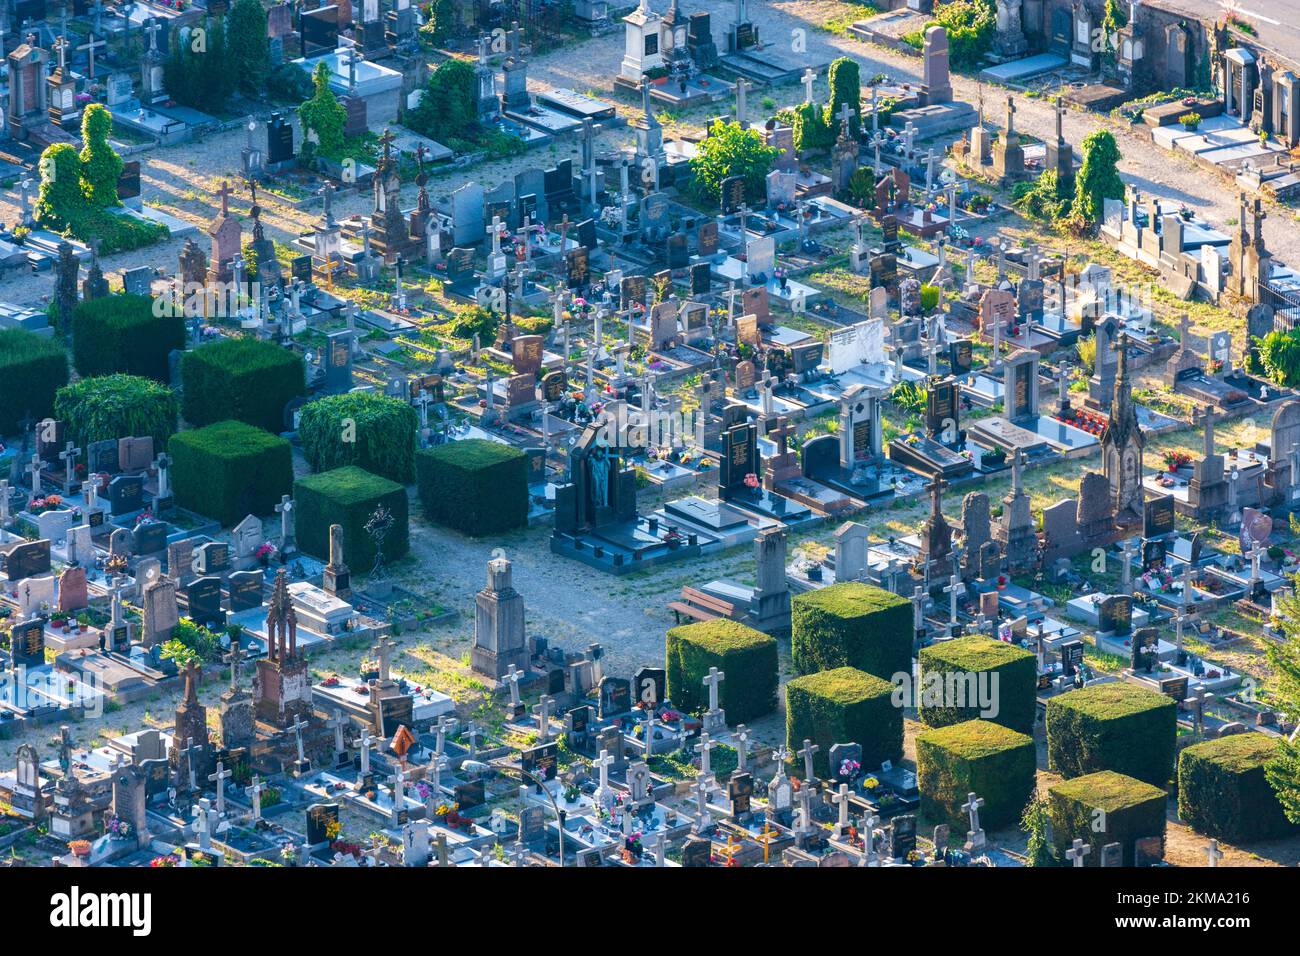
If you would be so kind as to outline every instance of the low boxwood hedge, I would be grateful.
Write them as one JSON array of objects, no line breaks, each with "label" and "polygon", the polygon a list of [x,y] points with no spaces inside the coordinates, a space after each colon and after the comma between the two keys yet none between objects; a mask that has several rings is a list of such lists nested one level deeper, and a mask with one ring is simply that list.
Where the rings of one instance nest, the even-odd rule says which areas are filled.
[{"label": "low boxwood hedge", "polygon": [[354,466],[347,466],[297,479],[294,486],[294,497],[297,514],[295,530],[298,546],[303,552],[328,561],[329,529],[333,523],[343,527],[344,559],[356,579],[369,574],[375,560],[375,543],[365,527],[380,505],[385,506],[393,517],[393,525],[382,545],[386,563],[405,557],[409,549],[408,500],[404,486]]},{"label": "low boxwood hedge", "polygon": [[1178,763],[1178,809],[1180,818],[1198,832],[1232,842],[1277,838],[1295,834],[1298,827],[1288,821],[1275,791],[1266,779],[1264,765],[1277,752],[1278,740],[1261,733],[1243,733],[1191,745],[1180,752]]},{"label": "low boxwood hedge", "polygon": [[0,435],[15,434],[20,428],[20,421],[29,416],[38,421],[53,415],[55,393],[68,382],[69,368],[67,354],[61,342],[51,337],[16,328],[0,330]]},{"label": "low boxwood hedge", "polygon": [[719,706],[725,711],[727,722],[732,725],[755,719],[775,710],[778,681],[778,653],[776,640],[768,635],[731,620],[717,619],[674,627],[666,635],[667,694],[674,706],[688,712],[708,709],[709,691],[702,681],[713,666],[726,674],[719,687]]},{"label": "low boxwood hedge", "polygon": [[829,779],[829,754],[831,746],[838,743],[858,743],[862,748],[862,766],[864,770],[876,769],[884,761],[900,760],[903,752],[903,713],[893,700],[893,685],[873,675],[852,667],[840,667],[792,679],[786,686],[786,706],[787,746],[793,753],[802,748],[806,738],[820,747],[814,756],[814,770],[820,778]]},{"label": "low boxwood hedge", "polygon": [[1100,866],[1103,846],[1117,842],[1122,846],[1123,866],[1135,866],[1135,841],[1158,836],[1163,840],[1166,832],[1166,793],[1159,788],[1132,777],[1110,771],[1100,771],[1059,783],[1049,789],[1048,806],[1054,846],[1058,860],[1067,861],[1065,854],[1079,838],[1092,847],[1084,859],[1085,865]]},{"label": "low boxwood hedge", "polygon": [[418,488],[425,515],[433,522],[475,536],[495,534],[526,526],[528,512],[527,455],[511,446],[482,439],[467,439],[419,450],[416,454],[416,469]]},{"label": "low boxwood hedge", "polygon": [[251,425],[236,421],[226,421],[173,435],[167,448],[173,461],[171,474],[176,502],[179,506],[215,519],[225,526],[233,525],[249,514],[264,516],[272,513],[281,496],[293,490],[292,448],[287,440]]},{"label": "low boxwood hedge", "polygon": [[984,801],[978,817],[983,828],[994,829],[1017,822],[1035,790],[1036,770],[1036,750],[1032,737],[988,720],[975,719],[923,731],[916,739],[917,776],[921,799],[921,813],[926,819],[946,821],[963,833],[969,829],[969,815],[961,808],[972,791]]},{"label": "low boxwood hedge", "polygon": [[[973,635],[923,648],[918,655],[920,675],[917,705],[921,719],[927,726],[941,727],[990,715],[987,719],[1024,734],[1032,734],[1036,708],[1037,662],[1036,655],[1020,647],[980,635]],[[980,700],[987,697],[987,708]]]},{"label": "low boxwood hedge", "polygon": [[345,465],[355,465],[404,485],[414,482],[419,416],[415,409],[402,400],[372,393],[346,393],[322,398],[302,408],[298,430],[304,453],[313,470],[321,471]]},{"label": "low boxwood hedge", "polygon": [[81,301],[73,313],[73,346],[75,367],[82,376],[95,376],[122,373],[147,377],[165,383],[170,381],[168,357],[171,351],[185,348],[186,334],[183,315],[170,309],[161,309],[155,314],[155,300],[150,296],[119,294]]},{"label": "low boxwood hedge", "polygon": [[795,668],[800,675],[846,666],[853,667],[890,682],[897,673],[910,674],[914,639],[913,612],[910,602],[896,594],[865,583],[846,582],[795,596],[792,603],[792,655]]},{"label": "low boxwood hedge", "polygon": [[275,343],[249,338],[225,338],[188,351],[182,356],[183,416],[192,425],[198,427],[222,421],[237,420],[277,434],[284,430],[284,409],[291,400],[306,393],[303,357]]},{"label": "low boxwood hedge", "polygon": [[1111,770],[1162,787],[1168,784],[1173,772],[1176,741],[1176,705],[1173,700],[1155,691],[1124,682],[1112,682],[1079,689],[1050,699],[1046,712],[1049,768],[1067,778],[1080,776],[1102,770]]}]

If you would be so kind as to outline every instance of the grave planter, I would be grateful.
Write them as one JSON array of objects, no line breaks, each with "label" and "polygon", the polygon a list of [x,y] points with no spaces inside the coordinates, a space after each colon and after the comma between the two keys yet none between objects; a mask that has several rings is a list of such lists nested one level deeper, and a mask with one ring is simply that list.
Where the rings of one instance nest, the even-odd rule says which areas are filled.
[{"label": "grave planter", "polygon": [[1046,712],[1049,769],[1069,779],[1104,770],[1122,773],[1161,787],[1169,782],[1174,766],[1177,705],[1173,700],[1155,691],[1131,684],[1117,682],[1090,686],[1049,700]]},{"label": "grave planter", "polygon": [[830,778],[829,749],[836,743],[858,743],[862,748],[862,768],[869,770],[879,767],[883,761],[901,760],[903,749],[903,710],[893,702],[893,686],[880,678],[851,667],[842,667],[793,679],[786,686],[786,710],[787,746],[793,753],[802,748],[806,738],[819,747],[814,756],[814,770],[821,779]]},{"label": "grave planter", "polygon": [[679,710],[691,712],[707,709],[709,700],[708,688],[702,683],[712,666],[726,674],[719,687],[719,706],[725,711],[727,722],[732,725],[753,720],[775,710],[778,681],[777,641],[770,636],[734,621],[719,619],[674,627],[666,633],[667,696]]},{"label": "grave planter", "polygon": [[1100,866],[1103,846],[1117,842],[1121,845],[1123,866],[1135,866],[1135,841],[1152,837],[1165,838],[1167,794],[1159,788],[1125,775],[1109,771],[1101,771],[1059,783],[1048,791],[1048,810],[1057,858],[1062,861],[1076,838],[1091,846],[1091,851],[1083,858],[1086,866]]},{"label": "grave planter", "polygon": [[1036,751],[1032,737],[987,720],[970,720],[922,732],[916,742],[918,787],[921,795],[921,814],[928,819],[946,822],[963,832],[968,826],[968,816],[961,808],[972,791],[985,800],[979,815],[982,825],[989,829],[1015,824],[1034,791],[1036,776]]},{"label": "grave planter", "polygon": [[978,634],[922,648],[919,654],[920,679],[916,699],[920,718],[928,727],[941,727],[982,717],[1024,734],[1032,734],[1036,709],[1037,662],[1034,654],[1016,646]]},{"label": "grave planter", "polygon": [[888,682],[897,673],[910,674],[913,642],[913,612],[910,602],[900,596],[868,584],[849,582],[797,595],[792,600],[792,659],[798,674],[809,674],[840,667],[854,667]]},{"label": "grave planter", "polygon": [[1178,816],[1199,833],[1234,843],[1293,835],[1300,828],[1288,821],[1276,794],[1266,778],[1265,764],[1277,752],[1278,740],[1260,733],[1243,733],[1195,744],[1181,751],[1178,762]]}]

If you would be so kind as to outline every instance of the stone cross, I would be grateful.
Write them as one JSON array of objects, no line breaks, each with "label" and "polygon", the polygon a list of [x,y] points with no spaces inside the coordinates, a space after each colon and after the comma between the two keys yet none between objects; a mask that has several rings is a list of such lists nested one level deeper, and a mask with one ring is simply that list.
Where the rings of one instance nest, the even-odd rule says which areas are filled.
[{"label": "stone cross", "polygon": [[949,620],[951,624],[955,625],[957,621],[959,592],[963,590],[962,579],[955,569],[949,579],[949,584],[941,589],[943,592],[949,595]]},{"label": "stone cross", "polygon": [[1204,712],[1207,704],[1215,699],[1215,695],[1206,691],[1202,690],[1195,695],[1187,697],[1187,702],[1193,708],[1195,729],[1198,736],[1204,736]]},{"label": "stone cross", "polygon": [[237,690],[241,671],[241,663],[245,656],[242,646],[238,640],[232,638],[230,651],[223,657],[223,661],[231,666],[230,690],[233,692]]},{"label": "stone cross", "polygon": [[847,784],[841,783],[836,793],[832,795],[831,800],[838,808],[837,834],[843,837],[849,829],[850,789]]},{"label": "stone cross", "polygon": [[749,734],[746,725],[742,723],[737,725],[734,732],[733,737],[736,742],[737,760],[737,773],[743,773],[747,772],[748,748]]},{"label": "stone cross", "polygon": [[390,682],[390,668],[393,649],[396,645],[385,635],[378,639],[373,649],[379,659],[379,680],[384,683]]},{"label": "stone cross", "polygon": [[540,743],[544,744],[550,741],[550,709],[554,699],[548,695],[542,695],[538,704],[532,708],[533,712],[537,717]]},{"label": "stone cross", "polygon": [[813,87],[817,75],[816,71],[809,67],[804,72],[801,77],[805,91],[805,103],[812,103],[814,100]]},{"label": "stone cross", "polygon": [[748,126],[747,115],[747,105],[746,98],[748,90],[751,88],[751,84],[743,78],[739,78],[736,83],[737,103],[737,122],[742,128]]},{"label": "stone cross", "polygon": [[192,808],[191,813],[194,819],[189,827],[196,837],[200,849],[206,851],[211,849],[211,839],[213,832],[211,817],[212,811],[211,804],[206,797],[198,801],[198,805]]},{"label": "stone cross", "polygon": [[201,752],[202,747],[194,744],[193,738],[186,738],[186,746],[182,752],[185,756],[188,774],[189,793],[194,793],[198,788],[193,756],[197,752]]},{"label": "stone cross", "polygon": [[869,811],[862,820],[862,831],[864,843],[864,855],[860,859],[860,866],[867,867],[877,867],[879,863],[875,848],[874,835],[876,825],[879,821],[879,816]]},{"label": "stone cross", "polygon": [[225,780],[233,776],[232,770],[225,769],[222,761],[218,761],[215,772],[208,776],[207,780],[216,784],[216,811],[220,816],[225,814],[225,795],[224,790]]},{"label": "stone cross", "polygon": [[725,679],[725,673],[719,670],[715,667],[710,667],[708,674],[702,681],[709,689],[709,711],[717,711],[719,704],[719,685],[721,681]]},{"label": "stone cross", "polygon": [[805,777],[807,783],[811,783],[817,780],[814,771],[813,760],[815,753],[819,751],[820,747],[812,742],[809,738],[803,741],[803,747],[796,753],[804,759]]},{"label": "stone cross", "polygon": [[1212,838],[1207,846],[1203,850],[1207,858],[1207,866],[1212,867],[1217,867],[1217,864],[1224,856],[1223,852],[1218,848],[1217,839]]},{"label": "stone cross", "polygon": [[1122,589],[1125,594],[1131,595],[1133,590],[1132,583],[1132,558],[1136,550],[1132,539],[1130,538],[1125,540],[1122,550],[1123,554],[1122,571]]},{"label": "stone cross", "polygon": [[268,788],[262,783],[259,775],[254,775],[252,779],[252,785],[245,789],[245,793],[252,803],[252,812],[254,822],[260,821],[262,817],[261,795]]},{"label": "stone cross", "polygon": [[370,748],[376,738],[367,731],[356,742],[359,751],[360,761],[360,773],[361,777],[367,776],[370,772]]},{"label": "stone cross", "polygon": [[274,510],[281,516],[281,554],[290,551],[294,538],[294,529],[292,515],[294,504],[290,495],[282,495],[279,503],[274,506]]},{"label": "stone cross", "polygon": [[29,468],[29,479],[33,497],[39,496],[41,491],[41,479],[42,461],[39,453],[34,453]]},{"label": "stone cross", "polygon": [[404,768],[399,767],[397,771],[389,780],[392,801],[390,809],[390,819],[395,825],[401,812],[404,808],[405,800],[405,794],[404,789],[406,777]]},{"label": "stone cross", "polygon": [[700,741],[695,748],[700,755],[700,775],[704,776],[711,773],[710,751],[717,744],[710,739],[710,735],[706,732],[701,732],[700,737]]},{"label": "stone cross", "polygon": [[710,790],[710,779],[708,775],[702,773],[698,778],[694,789],[697,799],[697,812],[695,828],[697,833],[703,832],[710,824],[711,818],[708,809],[708,802]]},{"label": "stone cross", "polygon": [[300,718],[290,725],[285,729],[295,734],[297,747],[298,759],[300,764],[305,761],[305,757],[302,730],[309,726],[307,722]]},{"label": "stone cross", "polygon": [[334,731],[335,739],[335,751],[336,757],[342,754],[346,751],[344,736],[344,729],[346,722],[340,709],[336,707],[332,712],[332,717],[326,720],[326,726]]},{"label": "stone cross", "polygon": [[523,867],[527,853],[527,849],[521,841],[516,841],[512,846],[510,853],[513,862],[516,867]]},{"label": "stone cross", "polygon": [[68,441],[63,451],[59,453],[59,458],[65,462],[65,489],[71,489],[75,476],[76,459],[81,454],[82,449],[75,446],[74,442]]},{"label": "stone cross", "polygon": [[1091,846],[1087,845],[1082,839],[1075,838],[1073,841],[1071,849],[1067,850],[1065,856],[1072,861],[1072,866],[1076,868],[1081,868],[1085,866],[1084,858],[1091,853]]},{"label": "stone cross", "polygon": [[518,685],[523,678],[523,673],[517,669],[515,665],[511,663],[506,674],[503,679],[509,686],[512,706],[516,708],[520,705],[521,701],[519,689]]},{"label": "stone cross", "polygon": [[456,719],[446,716],[439,718],[436,728],[436,736],[435,753],[440,756],[444,753],[446,735],[454,730],[456,726]]},{"label": "stone cross", "polygon": [[609,789],[609,768],[615,762],[615,758],[606,750],[602,749],[598,757],[593,764],[598,768],[599,780],[598,792],[608,793]]},{"label": "stone cross", "polygon": [[979,821],[979,808],[983,806],[985,802],[983,798],[978,798],[974,792],[969,792],[967,801],[959,808],[968,813],[969,817],[971,830],[972,834],[977,834],[981,832]]}]

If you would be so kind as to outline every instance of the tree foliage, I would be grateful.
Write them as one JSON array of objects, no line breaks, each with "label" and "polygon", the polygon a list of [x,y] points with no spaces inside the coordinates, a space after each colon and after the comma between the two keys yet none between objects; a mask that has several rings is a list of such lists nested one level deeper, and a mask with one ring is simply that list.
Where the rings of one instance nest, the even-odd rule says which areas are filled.
[{"label": "tree foliage", "polygon": [[843,105],[847,104],[851,111],[850,124],[850,134],[856,138],[859,132],[861,121],[861,88],[859,67],[856,61],[847,57],[840,57],[832,62],[829,69],[828,79],[830,91],[830,101],[827,106],[824,122],[832,142],[838,134],[841,124],[840,117]]},{"label": "tree foliage", "polygon": [[[1277,618],[1284,636],[1283,642],[1265,641],[1267,658],[1273,674],[1273,682],[1270,688],[1270,702],[1293,721],[1300,719],[1300,600],[1295,589],[1277,594],[1278,611]],[[1287,819],[1293,823],[1300,823],[1300,735],[1294,732],[1289,738],[1281,742],[1277,755],[1265,765],[1266,776],[1277,795]],[[1295,585],[1300,588],[1300,578]]]},{"label": "tree foliage", "polygon": [[267,28],[267,14],[260,0],[235,0],[226,18],[227,43],[230,54],[228,62],[242,92],[249,96],[260,96],[264,88],[269,72],[270,50]]},{"label": "tree foliage", "polygon": [[1103,216],[1105,199],[1124,199],[1124,186],[1117,169],[1121,155],[1113,134],[1106,129],[1096,129],[1082,141],[1082,163],[1076,176],[1074,201],[1070,212],[1080,229],[1092,230],[1098,226]]},{"label": "tree foliage", "polygon": [[301,151],[305,160],[310,160],[314,156],[329,158],[338,157],[344,150],[347,112],[330,88],[331,71],[325,62],[319,62],[315,68],[312,78],[314,91],[312,97],[301,104],[298,111],[305,139]]},{"label": "tree foliage", "polygon": [[88,202],[93,206],[102,208],[121,204],[117,192],[118,181],[124,169],[124,162],[111,146],[108,139],[112,126],[112,116],[102,104],[92,103],[85,108],[82,119],[82,133],[83,147],[79,155],[81,167],[82,186]]},{"label": "tree foliage", "polygon": [[455,27],[455,16],[453,0],[432,0],[423,6],[424,22],[420,28],[420,34],[426,41],[435,46],[443,45],[451,35]]},{"label": "tree foliage", "polygon": [[935,4],[933,23],[944,27],[948,35],[951,62],[954,69],[967,70],[977,67],[992,43],[996,30],[996,5],[994,0],[951,0],[951,2]]},{"label": "tree foliage", "polygon": [[129,436],[153,436],[155,448],[164,448],[168,438],[175,432],[178,413],[178,401],[170,389],[148,378],[122,374],[86,378],[60,389],[55,396],[54,413],[56,418],[67,423],[70,439],[83,448],[90,442]]},{"label": "tree foliage", "polygon": [[180,31],[164,64],[165,83],[169,94],[178,102],[191,107],[212,109],[213,104],[224,103],[234,93],[239,79],[231,66],[225,19],[218,17],[206,17],[199,26]]},{"label": "tree foliage", "polygon": [[438,66],[427,78],[420,104],[405,114],[406,125],[420,133],[441,142],[449,144],[454,141],[474,141],[481,133],[477,115],[477,79],[472,65],[465,60],[449,59]]},{"label": "tree foliage", "polygon": [[1259,340],[1258,356],[1265,373],[1271,380],[1283,386],[1290,387],[1300,384],[1300,330],[1293,329],[1285,331],[1274,330]]},{"label": "tree foliage", "polygon": [[701,143],[697,154],[691,161],[695,191],[702,198],[720,202],[722,181],[734,176],[744,177],[745,195],[753,200],[765,195],[765,178],[779,155],[779,149],[765,145],[758,130],[742,128],[738,123],[721,121],[714,124],[708,137]]}]

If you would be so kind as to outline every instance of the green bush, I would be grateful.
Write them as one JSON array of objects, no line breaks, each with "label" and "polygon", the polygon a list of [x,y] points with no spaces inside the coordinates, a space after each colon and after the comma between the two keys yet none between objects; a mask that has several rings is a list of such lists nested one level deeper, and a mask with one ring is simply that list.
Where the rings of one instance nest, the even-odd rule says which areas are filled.
[{"label": "green bush", "polygon": [[944,820],[964,833],[969,827],[969,815],[961,808],[972,791],[985,801],[979,815],[981,826],[989,830],[1016,823],[1035,791],[1036,769],[1036,751],[1033,738],[990,721],[970,720],[922,732],[916,739],[916,764],[922,816],[932,820]]},{"label": "green bush", "polygon": [[276,433],[284,429],[284,409],[291,400],[306,393],[304,358],[276,344],[249,338],[227,338],[198,347],[183,354],[181,365],[183,392],[182,411],[187,422],[196,427],[234,419]]},{"label": "green bush", "polygon": [[850,665],[889,682],[898,673],[910,674],[914,635],[912,606],[906,599],[874,586],[856,582],[847,582],[795,596],[792,603],[792,658],[797,673],[806,674]]},{"label": "green bush", "polygon": [[73,313],[74,364],[82,376],[107,375],[122,373],[147,377],[164,383],[170,380],[168,356],[171,351],[184,348],[186,336],[183,316],[179,313],[154,315],[154,299],[150,296],[120,294],[82,301]]},{"label": "green bush", "polygon": [[55,393],[67,383],[69,373],[67,355],[62,344],[51,337],[16,328],[0,330],[0,434],[13,434],[20,429],[19,421],[29,415],[38,421],[53,414]]},{"label": "green bush", "polygon": [[[977,687],[985,686],[991,694],[991,709],[996,708],[996,715],[986,718],[1023,734],[1032,734],[1036,708],[1037,662],[1035,654],[1013,645],[979,635],[973,635],[923,648],[918,655],[920,672],[918,706],[920,719],[929,727],[941,727],[975,719],[982,715]],[[929,685],[931,673],[935,674],[934,680],[945,682],[932,691]],[[980,675],[996,675],[996,686],[990,676],[985,684]],[[945,678],[948,674],[961,676],[962,680]]]},{"label": "green bush", "polygon": [[473,536],[494,534],[526,526],[528,509],[527,456],[514,447],[482,439],[468,439],[416,451],[417,484],[426,517],[431,521]]},{"label": "green bush", "polygon": [[307,461],[315,471],[323,471],[343,465],[355,465],[404,485],[414,481],[419,416],[415,409],[402,400],[371,393],[357,392],[324,397],[303,407],[299,422],[298,432]]},{"label": "green bush", "polygon": [[132,436],[137,437],[152,436],[155,449],[162,449],[177,428],[178,400],[170,389],[151,379],[122,374],[83,379],[59,389],[55,396],[54,416],[65,423],[68,438],[84,449],[89,442]]},{"label": "green bush", "polygon": [[1293,328],[1285,331],[1274,330],[1259,339],[1259,356],[1265,372],[1272,381],[1286,387],[1293,387],[1300,384],[1300,329]]},{"label": "green bush", "polygon": [[666,635],[667,694],[674,706],[688,712],[708,709],[709,691],[702,681],[712,667],[716,667],[726,675],[719,687],[719,705],[726,713],[728,723],[735,724],[761,717],[775,709],[778,683],[777,641],[770,636],[734,621],[719,619],[674,627]]},{"label": "green bush", "polygon": [[217,520],[224,526],[231,526],[250,514],[264,516],[272,513],[281,496],[292,492],[293,478],[291,447],[288,441],[246,423],[230,420],[176,434],[170,440],[168,449],[173,462],[171,474],[177,505]]},{"label": "green bush", "polygon": [[296,538],[301,551],[324,560],[328,559],[330,525],[337,524],[343,527],[344,559],[355,576],[369,574],[375,559],[375,543],[365,527],[380,505],[385,506],[393,518],[393,525],[382,545],[386,563],[398,560],[407,554],[409,546],[408,501],[405,489],[398,484],[354,466],[347,466],[298,479],[294,486],[294,500],[297,511]]},{"label": "green bush", "polygon": [[779,154],[779,149],[766,145],[760,133],[755,129],[742,128],[738,123],[718,120],[711,127],[709,136],[700,143],[696,156],[691,159],[692,187],[699,198],[705,201],[720,202],[722,182],[731,177],[738,176],[744,179],[746,201],[754,205],[766,193],[765,179]]},{"label": "green bush", "polygon": [[1163,840],[1166,830],[1166,795],[1163,790],[1137,779],[1110,771],[1101,771],[1062,782],[1049,789],[1048,811],[1052,826],[1053,844],[1058,860],[1067,861],[1065,854],[1077,838],[1091,846],[1091,852],[1084,857],[1085,865],[1100,866],[1103,846],[1117,842],[1122,846],[1123,866],[1135,866],[1135,841],[1158,836]]},{"label": "green bush", "polygon": [[1125,774],[1158,786],[1164,786],[1169,782],[1174,766],[1177,706],[1173,700],[1155,691],[1127,683],[1115,682],[1090,686],[1050,699],[1046,713],[1049,768],[1069,779],[1102,770]]},{"label": "green bush", "polygon": [[994,0],[952,0],[935,5],[933,22],[945,28],[949,38],[951,66],[957,70],[970,70],[976,68],[993,41],[996,31],[996,5]]},{"label": "green bush", "polygon": [[820,778],[830,778],[829,755],[831,746],[838,743],[858,743],[862,748],[862,769],[874,769],[884,762],[900,760],[903,753],[903,710],[894,704],[892,684],[852,667],[840,667],[793,679],[786,684],[786,710],[787,746],[793,753],[802,748],[805,738],[820,747],[814,756],[814,770]]},{"label": "green bush", "polygon": [[1278,750],[1278,740],[1261,733],[1244,733],[1195,744],[1181,751],[1178,762],[1178,809],[1180,818],[1198,832],[1235,843],[1252,840],[1284,837],[1295,833],[1298,827],[1288,821],[1276,793],[1266,779],[1265,765]]}]

